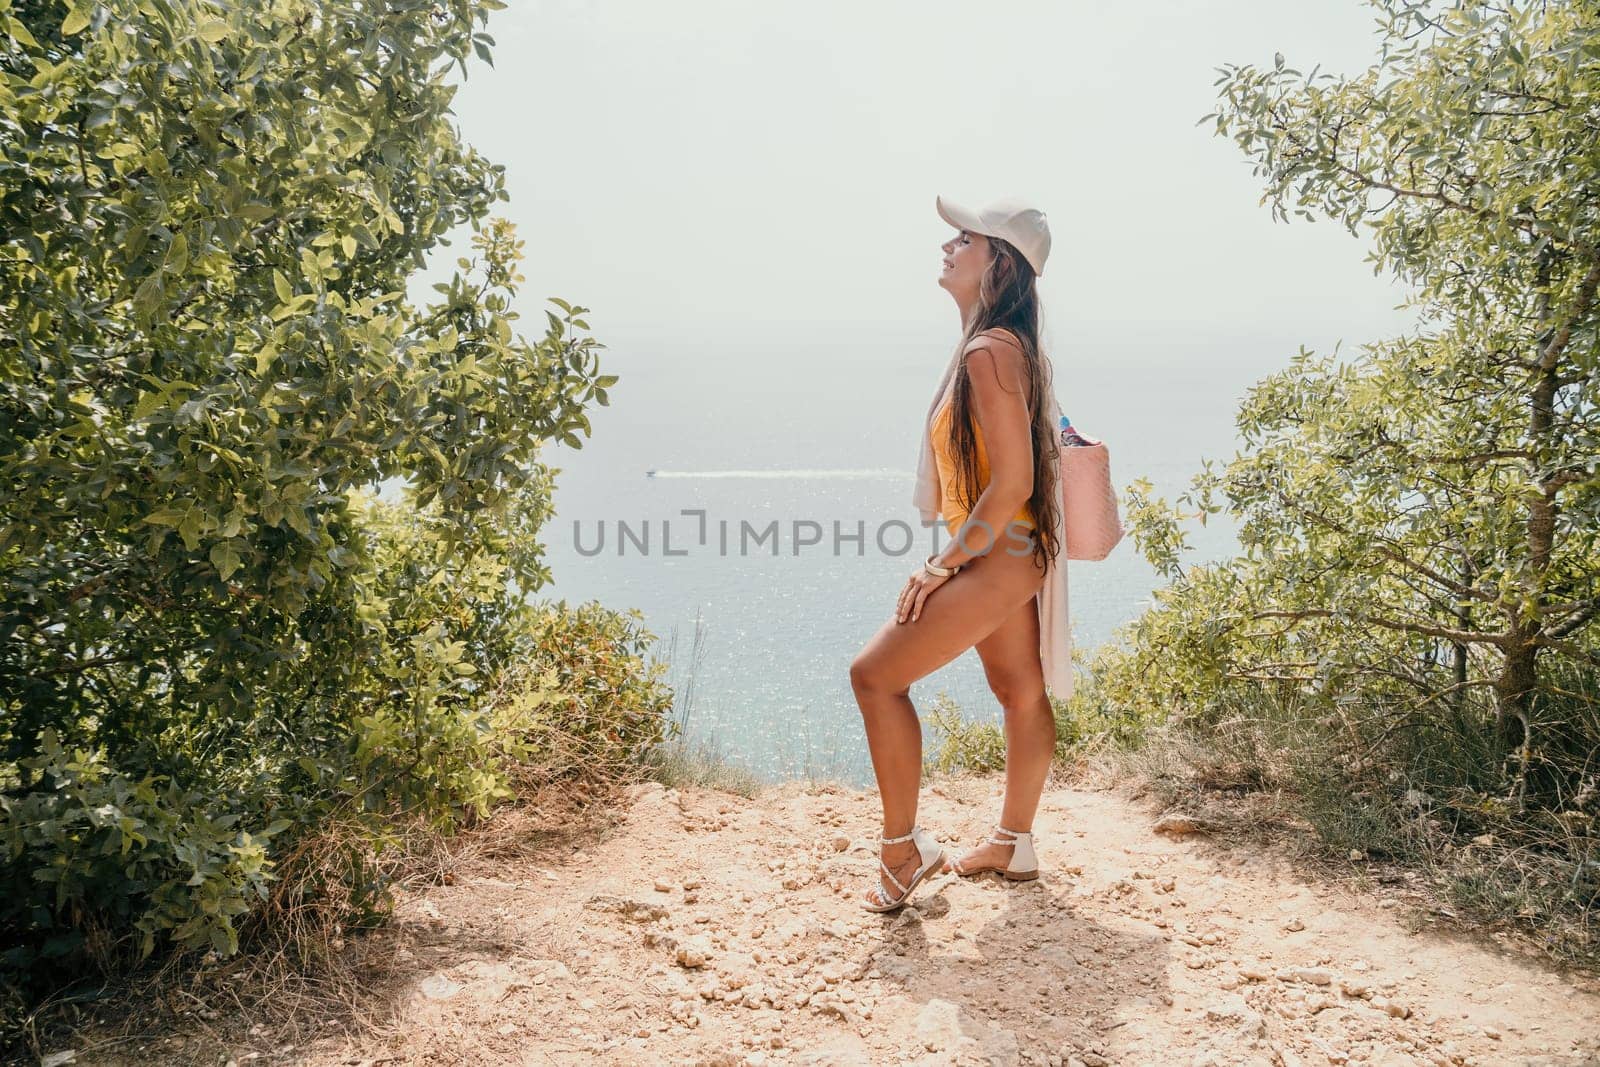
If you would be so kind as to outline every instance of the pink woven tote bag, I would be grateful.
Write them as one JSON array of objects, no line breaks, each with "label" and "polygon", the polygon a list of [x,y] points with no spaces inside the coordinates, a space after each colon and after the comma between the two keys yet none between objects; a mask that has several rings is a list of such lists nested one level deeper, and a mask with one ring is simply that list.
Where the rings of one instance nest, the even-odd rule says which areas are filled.
[{"label": "pink woven tote bag", "polygon": [[1079,431],[1075,432],[1090,444],[1060,446],[1060,470],[1066,559],[1097,561],[1105,559],[1124,536],[1116,494],[1111,480],[1108,450],[1103,442]]}]

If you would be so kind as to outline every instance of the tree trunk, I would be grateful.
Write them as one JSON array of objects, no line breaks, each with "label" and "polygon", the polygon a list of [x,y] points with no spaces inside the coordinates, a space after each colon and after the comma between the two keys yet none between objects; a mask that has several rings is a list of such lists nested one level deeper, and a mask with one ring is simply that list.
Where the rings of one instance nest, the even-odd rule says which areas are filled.
[{"label": "tree trunk", "polygon": [[1537,686],[1537,656],[1540,648],[1529,639],[1529,635],[1518,629],[1515,641],[1504,647],[1505,658],[1501,673],[1495,682],[1496,704],[1496,737],[1502,768],[1508,760],[1514,761],[1510,768],[1520,779],[1526,769],[1526,752],[1531,743],[1531,726],[1530,715],[1533,694]]},{"label": "tree trunk", "polygon": [[[1458,711],[1464,707],[1467,697],[1468,665],[1468,651],[1466,645],[1458,642],[1452,645],[1453,698],[1451,702]],[[1465,624],[1471,620],[1463,620]],[[1463,617],[1467,614],[1462,612]]]},{"label": "tree trunk", "polygon": [[[1453,655],[1452,660],[1454,691],[1451,705],[1459,721],[1465,721],[1465,713],[1468,706],[1469,650],[1465,643],[1456,642],[1452,644]],[[1474,624],[1471,602],[1463,596],[1456,601],[1455,626],[1463,632],[1471,631]],[[1460,547],[1459,575],[1462,586],[1470,587],[1477,581],[1477,573],[1472,558],[1465,548]]]},{"label": "tree trunk", "polygon": [[1538,638],[1546,605],[1545,582],[1553,554],[1558,507],[1555,486],[1547,480],[1540,463],[1557,452],[1553,445],[1554,404],[1559,385],[1560,346],[1551,325],[1550,280],[1554,250],[1547,247],[1539,260],[1539,293],[1536,299],[1541,326],[1537,364],[1529,398],[1529,419],[1526,442],[1531,454],[1525,465],[1533,487],[1525,498],[1527,510],[1525,525],[1527,560],[1520,579],[1534,621],[1528,624],[1522,605],[1512,606],[1503,669],[1496,683],[1497,709],[1497,732],[1502,758],[1518,755],[1518,781],[1525,779],[1528,753],[1532,745],[1530,710],[1537,679]]}]

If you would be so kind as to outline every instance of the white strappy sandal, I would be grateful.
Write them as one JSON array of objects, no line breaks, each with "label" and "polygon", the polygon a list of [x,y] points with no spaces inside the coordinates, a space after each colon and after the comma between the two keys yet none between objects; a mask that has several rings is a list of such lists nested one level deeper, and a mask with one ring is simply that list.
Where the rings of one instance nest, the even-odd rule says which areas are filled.
[{"label": "white strappy sandal", "polygon": [[[994,871],[1011,880],[1022,881],[1036,879],[1038,875],[1038,865],[1031,832],[1020,832],[1006,829],[997,825],[994,833],[986,838],[987,843],[1002,845],[1013,845],[1013,853],[1006,867],[988,865],[963,868],[957,860],[951,861],[952,871],[966,878],[987,871]],[[1010,835],[1002,839],[999,834]]]},{"label": "white strappy sandal", "polygon": [[[895,844],[911,841],[915,842],[921,863],[911,877],[908,885],[902,886],[892,871],[883,860],[880,852],[880,866],[884,874],[901,894],[893,900],[882,904],[871,904],[861,901],[861,907],[871,912],[887,912],[903,906],[916,886],[925,878],[936,871],[944,860],[944,851],[930,834],[918,826],[909,834],[894,838],[880,838],[880,844]],[[880,883],[872,890],[878,900],[887,900]]]}]

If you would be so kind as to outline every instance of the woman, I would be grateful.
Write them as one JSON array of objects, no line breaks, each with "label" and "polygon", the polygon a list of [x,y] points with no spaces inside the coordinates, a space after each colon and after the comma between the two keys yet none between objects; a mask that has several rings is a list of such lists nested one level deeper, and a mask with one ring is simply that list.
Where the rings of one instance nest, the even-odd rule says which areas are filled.
[{"label": "woman", "polygon": [[[1044,610],[1056,587],[1062,530],[1057,484],[1056,409],[1047,364],[1039,348],[1037,281],[1050,247],[1044,213],[1008,198],[974,211],[936,197],[936,210],[958,233],[942,246],[945,256],[939,284],[954,298],[960,312],[963,335],[934,399],[919,466],[917,502],[928,519],[936,508],[954,539],[915,571],[901,590],[894,614],[857,655],[851,666],[851,683],[863,717],[883,808],[879,880],[860,900],[868,911],[890,911],[903,905],[917,884],[937,869],[970,875],[990,869],[1020,880],[1037,876],[1030,830],[1057,740],[1054,717],[1045,689],[1047,667],[1055,679],[1063,673],[1054,646],[1063,627]],[[1006,789],[996,834],[952,863],[916,819],[922,763],[920,726],[908,691],[911,684],[975,646],[1005,717]],[[1041,619],[1048,638],[1041,663]]]}]

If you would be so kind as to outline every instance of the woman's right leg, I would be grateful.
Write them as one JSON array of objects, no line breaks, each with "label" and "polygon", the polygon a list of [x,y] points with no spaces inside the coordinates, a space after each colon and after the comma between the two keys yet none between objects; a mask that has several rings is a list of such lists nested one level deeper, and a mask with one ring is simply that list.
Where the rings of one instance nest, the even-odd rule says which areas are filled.
[{"label": "woman's right leg", "polygon": [[[974,560],[928,596],[916,622],[897,623],[892,616],[857,655],[850,668],[850,679],[862,714],[884,811],[883,834],[892,837],[909,833],[915,822],[922,767],[921,730],[909,693],[910,684],[946,664],[983,639],[1021,606],[1030,607],[1044,577],[1031,555],[1008,555],[1003,545]],[[913,842],[883,847],[884,860],[902,882],[915,869],[917,853]],[[886,894],[898,895],[886,877],[882,881]]]}]

